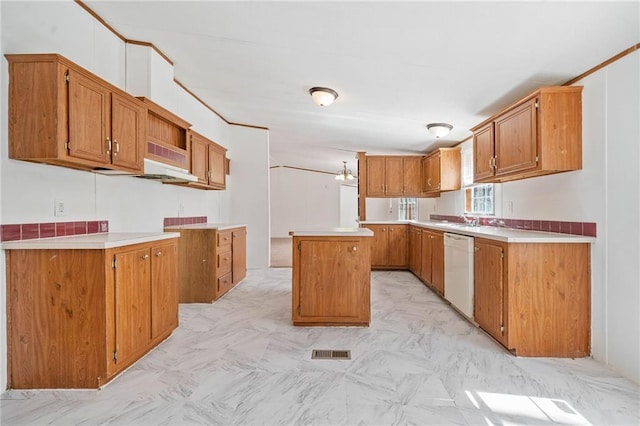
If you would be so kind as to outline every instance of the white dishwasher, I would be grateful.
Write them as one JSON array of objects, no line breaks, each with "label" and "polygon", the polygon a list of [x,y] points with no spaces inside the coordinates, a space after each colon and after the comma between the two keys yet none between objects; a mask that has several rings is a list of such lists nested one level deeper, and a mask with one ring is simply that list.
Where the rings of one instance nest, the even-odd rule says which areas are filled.
[{"label": "white dishwasher", "polygon": [[473,319],[474,279],[474,238],[456,234],[444,233],[444,279],[445,283],[444,296],[449,302],[463,314],[469,318]]}]

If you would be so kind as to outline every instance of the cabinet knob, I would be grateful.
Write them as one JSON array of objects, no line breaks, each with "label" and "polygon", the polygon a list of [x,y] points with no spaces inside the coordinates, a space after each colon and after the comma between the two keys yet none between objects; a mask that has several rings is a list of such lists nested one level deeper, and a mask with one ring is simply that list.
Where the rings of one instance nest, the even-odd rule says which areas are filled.
[{"label": "cabinet knob", "polygon": [[157,251],[159,252],[156,252],[155,256],[158,257],[162,256],[162,252],[161,251]]},{"label": "cabinet knob", "polygon": [[205,263],[206,261],[206,259],[202,259],[202,262]]},{"label": "cabinet knob", "polygon": [[357,246],[353,246],[352,249],[352,251],[355,251],[353,252],[357,251]]},{"label": "cabinet knob", "polygon": [[149,255],[147,254],[146,254],[142,256],[142,259],[145,260],[149,259]]}]

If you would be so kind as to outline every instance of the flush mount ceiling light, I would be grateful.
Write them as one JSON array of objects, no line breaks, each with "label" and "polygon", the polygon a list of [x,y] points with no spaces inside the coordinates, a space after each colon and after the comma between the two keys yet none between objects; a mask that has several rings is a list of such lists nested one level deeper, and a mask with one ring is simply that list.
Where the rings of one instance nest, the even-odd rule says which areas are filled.
[{"label": "flush mount ceiling light", "polygon": [[434,135],[437,138],[443,137],[447,135],[449,133],[453,126],[447,123],[431,123],[426,126],[430,133]]},{"label": "flush mount ceiling light", "polygon": [[327,106],[333,103],[338,96],[338,93],[332,89],[324,87],[312,87],[309,92],[313,100],[317,105],[322,106]]},{"label": "flush mount ceiling light", "polygon": [[354,178],[353,174],[352,174],[351,170],[348,170],[346,166],[347,161],[343,161],[343,168],[339,170],[338,171],[336,176],[335,177],[336,180],[340,180],[342,181],[349,180],[353,180]]}]

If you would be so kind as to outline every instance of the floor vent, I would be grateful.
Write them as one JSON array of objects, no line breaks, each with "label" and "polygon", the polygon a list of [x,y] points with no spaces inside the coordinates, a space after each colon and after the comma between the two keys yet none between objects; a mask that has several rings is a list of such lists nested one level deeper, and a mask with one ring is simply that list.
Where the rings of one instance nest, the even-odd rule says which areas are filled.
[{"label": "floor vent", "polygon": [[313,350],[311,359],[330,359],[347,360],[351,360],[351,355],[350,350]]}]

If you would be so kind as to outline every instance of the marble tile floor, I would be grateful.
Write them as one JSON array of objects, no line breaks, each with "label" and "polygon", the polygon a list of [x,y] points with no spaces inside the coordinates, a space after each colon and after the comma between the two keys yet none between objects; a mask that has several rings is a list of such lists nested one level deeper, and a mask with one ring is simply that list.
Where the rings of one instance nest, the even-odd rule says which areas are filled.
[{"label": "marble tile floor", "polygon": [[[587,424],[640,425],[639,387],[592,359],[544,359],[518,358],[510,355],[486,335],[461,317],[409,272],[373,272],[372,277],[372,322],[370,328],[301,328],[290,325],[291,268],[252,270],[240,285],[215,304],[180,304],[180,327],[167,340],[101,390],[35,391],[7,391],[0,395],[1,425],[98,425],[199,425],[377,425],[406,424],[468,425],[563,425]],[[310,360],[312,349],[351,349],[352,361]]]}]

